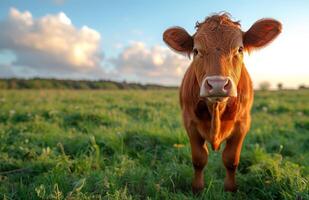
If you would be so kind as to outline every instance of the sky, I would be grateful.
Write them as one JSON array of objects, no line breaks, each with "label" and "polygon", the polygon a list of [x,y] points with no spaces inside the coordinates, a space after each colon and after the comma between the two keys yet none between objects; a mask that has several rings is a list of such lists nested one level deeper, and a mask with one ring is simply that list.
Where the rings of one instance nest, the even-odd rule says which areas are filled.
[{"label": "sky", "polygon": [[178,0],[158,0],[154,1],[136,0],[85,0],[0,0],[0,74],[0,78],[15,77],[29,78],[34,77],[76,79],[107,79],[111,80],[172,85],[179,85],[183,75],[191,61],[186,57],[171,51],[162,40],[162,32],[172,26],[180,26],[184,28],[192,35],[195,31],[194,26],[197,21],[202,21],[209,15],[222,11],[228,11],[234,20],[240,20],[243,32],[248,30],[253,23],[261,18],[270,17],[279,20],[283,25],[283,32],[274,42],[265,48],[245,56],[245,63],[256,88],[262,81],[269,81],[274,88],[278,83],[282,83],[284,87],[295,88],[302,84],[309,85],[309,70],[308,57],[309,37],[309,0],[300,1],[276,0],[272,1],[222,0],[215,1],[207,0],[186,1]]}]

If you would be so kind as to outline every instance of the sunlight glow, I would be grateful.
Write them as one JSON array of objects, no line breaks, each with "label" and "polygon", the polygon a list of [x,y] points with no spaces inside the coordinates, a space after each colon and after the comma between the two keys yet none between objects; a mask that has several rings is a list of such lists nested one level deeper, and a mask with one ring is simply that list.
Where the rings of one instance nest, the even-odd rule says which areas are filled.
[{"label": "sunlight glow", "polygon": [[287,27],[288,31],[284,31],[273,43],[263,49],[257,51],[245,56],[245,63],[250,74],[256,87],[258,87],[258,84],[263,81],[267,81],[271,83],[272,88],[276,88],[278,83],[282,83],[284,87],[293,88],[297,88],[301,84],[309,84],[309,64],[308,60],[309,34],[309,27],[295,24],[293,27]]}]

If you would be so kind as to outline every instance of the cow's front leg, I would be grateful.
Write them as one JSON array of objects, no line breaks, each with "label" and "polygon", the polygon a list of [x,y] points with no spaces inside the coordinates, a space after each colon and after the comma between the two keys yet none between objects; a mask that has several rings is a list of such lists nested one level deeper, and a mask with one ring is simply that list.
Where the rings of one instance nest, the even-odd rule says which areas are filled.
[{"label": "cow's front leg", "polygon": [[245,125],[238,123],[236,125],[231,137],[227,139],[225,148],[222,155],[223,162],[226,169],[226,176],[224,182],[224,187],[225,191],[228,191],[233,192],[237,191],[237,187],[235,178],[236,172],[239,162],[242,145],[247,131],[248,130]]},{"label": "cow's front leg", "polygon": [[190,140],[192,157],[192,161],[194,169],[194,178],[192,184],[192,189],[193,193],[197,193],[203,190],[204,186],[204,179],[203,170],[208,160],[208,150],[204,139],[201,137],[196,129],[192,129],[188,131],[188,132]]}]

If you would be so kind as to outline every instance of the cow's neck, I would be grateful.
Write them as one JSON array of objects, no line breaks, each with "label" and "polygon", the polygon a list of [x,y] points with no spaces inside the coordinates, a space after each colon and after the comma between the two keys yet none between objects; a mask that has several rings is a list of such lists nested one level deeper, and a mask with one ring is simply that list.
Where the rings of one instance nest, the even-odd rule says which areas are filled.
[{"label": "cow's neck", "polygon": [[216,103],[208,103],[208,109],[211,117],[210,136],[210,137],[212,141],[212,147],[215,151],[216,150],[218,149],[222,139],[220,134],[221,130],[221,122],[222,116],[225,111],[226,107],[226,103],[220,103],[214,102]]}]

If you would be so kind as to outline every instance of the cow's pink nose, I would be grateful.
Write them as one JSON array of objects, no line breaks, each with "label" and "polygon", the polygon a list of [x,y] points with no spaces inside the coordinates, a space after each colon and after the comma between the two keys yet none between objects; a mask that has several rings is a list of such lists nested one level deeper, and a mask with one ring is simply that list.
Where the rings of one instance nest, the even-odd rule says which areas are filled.
[{"label": "cow's pink nose", "polygon": [[213,76],[209,76],[211,77],[206,77],[205,82],[205,88],[206,96],[209,97],[225,97],[230,96],[231,91],[232,87],[232,83],[229,77]]}]

